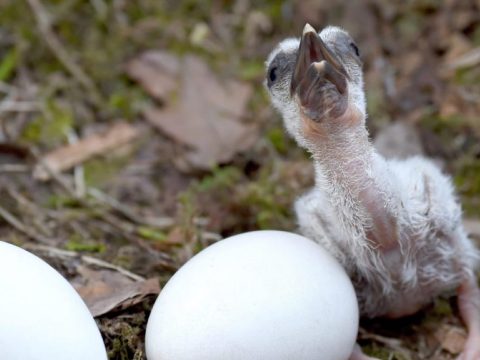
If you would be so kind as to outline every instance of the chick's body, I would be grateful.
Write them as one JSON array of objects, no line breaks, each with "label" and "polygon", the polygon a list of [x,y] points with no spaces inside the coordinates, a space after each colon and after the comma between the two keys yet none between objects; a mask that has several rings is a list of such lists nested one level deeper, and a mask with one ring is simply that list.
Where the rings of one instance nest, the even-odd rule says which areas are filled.
[{"label": "chick's body", "polygon": [[349,274],[356,290],[361,312],[364,316],[373,317],[380,316],[397,317],[412,314],[441,293],[459,289],[459,307],[470,334],[462,360],[480,360],[480,295],[474,273],[478,265],[479,253],[466,235],[461,222],[461,208],[455,196],[451,180],[426,158],[416,157],[405,160],[386,160],[376,152],[372,145],[365,125],[366,111],[361,64],[358,49],[349,34],[337,27],[327,27],[318,35],[308,24],[301,39],[287,39],[280,43],[267,60],[267,86],[273,105],[282,115],[286,130],[300,146],[308,150],[312,156],[316,175],[314,188],[297,200],[295,206],[300,231],[323,246],[340,261]]},{"label": "chick's body", "polygon": [[[461,222],[461,210],[454,196],[450,179],[444,175],[429,161],[418,156],[405,161],[383,161],[379,157],[378,162],[384,162],[386,180],[393,187],[396,194],[387,200],[384,207],[395,207],[394,211],[397,217],[397,226],[390,229],[398,235],[398,243],[384,250],[371,243],[367,236],[370,219],[359,210],[355,200],[349,200],[349,194],[342,194],[342,188],[332,189],[327,186],[317,186],[297,200],[295,207],[300,230],[303,234],[319,243],[327,249],[340,261],[349,274],[356,289],[362,315],[370,317],[385,316],[396,317],[414,313],[440,294],[457,289],[466,277],[471,277],[476,266],[478,256],[476,250],[465,234]],[[335,199],[343,200],[345,207],[340,217],[335,204]],[[317,183],[328,183],[319,169],[316,176]],[[394,234],[384,234],[389,238]]]}]

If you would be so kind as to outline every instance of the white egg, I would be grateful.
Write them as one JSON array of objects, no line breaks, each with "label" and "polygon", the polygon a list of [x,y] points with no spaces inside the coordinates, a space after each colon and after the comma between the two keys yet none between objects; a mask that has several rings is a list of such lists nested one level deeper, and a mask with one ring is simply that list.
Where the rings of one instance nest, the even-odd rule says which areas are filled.
[{"label": "white egg", "polygon": [[70,284],[55,270],[44,261],[32,254],[18,247],[4,242],[0,242],[0,359],[5,360],[102,360],[107,359],[106,351],[99,331],[94,320],[85,304]]},{"label": "white egg", "polygon": [[309,240],[296,234],[278,231],[255,231],[231,237],[215,244],[202,251],[185,264],[169,281],[156,301],[147,324],[146,337],[146,352],[148,360],[319,360],[347,360],[352,352],[358,329],[358,304],[352,284],[340,264],[321,247]]}]

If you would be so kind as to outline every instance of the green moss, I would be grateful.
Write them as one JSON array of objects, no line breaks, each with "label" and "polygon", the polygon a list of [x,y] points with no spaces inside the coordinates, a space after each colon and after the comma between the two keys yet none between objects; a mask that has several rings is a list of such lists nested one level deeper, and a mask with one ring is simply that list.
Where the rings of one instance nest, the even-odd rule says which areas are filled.
[{"label": "green moss", "polygon": [[473,33],[472,38],[473,42],[472,40],[474,46],[479,46],[480,44],[480,26],[477,26]]},{"label": "green moss", "polygon": [[456,173],[455,171],[454,182],[461,196],[464,212],[469,216],[480,216],[480,160],[469,156],[465,156],[457,160]]},{"label": "green moss", "polygon": [[106,248],[105,244],[99,243],[95,243],[91,241],[88,241],[78,234],[73,234],[70,238],[65,245],[65,248],[70,251],[87,252],[101,253],[105,252]]},{"label": "green moss", "polygon": [[445,298],[436,298],[434,301],[433,314],[439,317],[444,318],[452,315],[453,313],[449,300]]},{"label": "green moss", "polygon": [[454,133],[463,129],[470,122],[466,118],[460,115],[453,115],[446,117],[442,117],[437,114],[431,108],[431,111],[426,113],[424,117],[420,121],[422,126],[432,131],[438,135],[442,137],[452,137]]},{"label": "green moss", "polygon": [[429,310],[425,312],[422,318],[422,327],[429,331],[434,331],[438,326],[439,322],[444,321],[445,319],[454,315],[450,302],[449,297],[443,296],[435,299],[433,305]]},{"label": "green moss", "polygon": [[366,355],[367,355],[383,360],[393,360],[390,356],[390,352],[387,348],[379,346],[379,345],[375,343],[371,343],[363,347],[362,349]]},{"label": "green moss", "polygon": [[265,66],[263,61],[259,60],[254,60],[252,61],[246,61],[240,63],[240,68],[238,74],[240,78],[247,81],[256,79],[263,78],[265,71]]},{"label": "green moss", "polygon": [[458,69],[455,73],[454,81],[458,84],[463,85],[477,85],[480,81],[480,72],[478,68],[479,67],[469,67],[465,68],[462,68]]},{"label": "green moss", "polygon": [[233,166],[227,166],[225,167],[217,167],[213,169],[211,174],[205,177],[195,186],[195,190],[202,192],[217,190],[234,186],[236,182],[240,179],[241,173],[239,169]]},{"label": "green moss", "polygon": [[76,208],[82,205],[79,199],[70,196],[66,196],[61,194],[52,194],[47,200],[46,205],[47,207],[54,208]]},{"label": "green moss", "polygon": [[141,360],[145,359],[145,357],[143,353],[143,351],[139,350],[137,350],[134,354],[132,360]]},{"label": "green moss", "polygon": [[22,139],[25,141],[34,143],[38,143],[41,141],[42,135],[42,123],[45,122],[44,118],[39,116],[28,124],[24,129],[22,135]]},{"label": "green moss", "polygon": [[112,156],[91,159],[84,164],[84,170],[85,182],[87,186],[94,187],[101,187],[111,181],[121,170],[128,162],[129,158],[128,156],[124,156],[110,155]]},{"label": "green moss", "polygon": [[466,154],[470,149],[460,148],[459,145],[461,143],[453,141],[458,135],[463,136],[471,132],[472,127],[475,123],[473,119],[463,116],[460,114],[456,114],[448,116],[441,116],[432,109],[430,109],[420,121],[420,125],[425,129],[427,129],[436,134],[439,140],[441,140],[442,145],[445,152],[451,154],[459,152]]},{"label": "green moss", "polygon": [[[197,207],[197,197],[194,188],[190,188],[183,192],[178,195],[178,200],[180,207],[179,224],[186,243],[194,241],[199,238],[198,237],[199,232],[194,220],[199,214],[199,211]],[[199,243],[197,243],[194,251],[199,251],[202,249],[202,245]]]},{"label": "green moss", "polygon": [[110,94],[107,103],[109,111],[119,117],[127,119],[138,116],[143,109],[150,101],[148,97],[139,87],[133,87],[129,84],[121,82],[115,91]]},{"label": "green moss", "polygon": [[277,127],[276,127],[269,130],[266,135],[268,139],[274,147],[278,153],[284,155],[287,153],[288,147],[287,140],[283,128]]},{"label": "green moss", "polygon": [[24,141],[48,145],[52,147],[66,141],[67,135],[72,128],[74,123],[73,114],[70,108],[65,105],[59,105],[53,100],[48,100],[45,105],[45,109],[44,113],[36,118],[27,125],[23,131],[22,138]]},{"label": "green moss", "polygon": [[118,266],[122,267],[126,269],[131,269],[134,264],[135,260],[130,256],[126,255],[118,255],[113,259],[112,263],[113,263]]},{"label": "green moss", "polygon": [[280,1],[276,0],[278,1],[268,1],[266,2],[267,6],[263,8],[265,11],[271,18],[281,20],[283,17],[283,7],[285,3],[284,1]]},{"label": "green moss", "polygon": [[16,48],[12,49],[6,53],[0,61],[0,81],[8,81],[9,79],[13,74],[15,70],[17,64],[18,56],[18,52]]},{"label": "green moss", "polygon": [[459,170],[455,176],[455,183],[464,195],[470,196],[475,195],[480,195],[480,160],[467,157],[459,160]]},{"label": "green moss", "polygon": [[291,229],[293,226],[292,222],[294,217],[291,211],[291,205],[293,201],[292,195],[286,186],[277,183],[270,178],[270,170],[263,168],[257,181],[251,182],[247,184],[246,189],[240,196],[239,203],[248,209],[250,214],[255,215],[255,227],[262,229],[270,229],[274,228],[281,229]]},{"label": "green moss", "polygon": [[414,12],[408,12],[408,13],[398,18],[398,19],[394,25],[398,30],[400,34],[399,35],[404,41],[408,41],[412,42],[417,40],[418,35],[421,31],[422,26],[424,19],[418,14]]},{"label": "green moss", "polygon": [[120,338],[117,338],[113,339],[111,349],[108,353],[108,358],[110,359],[125,360],[130,360],[130,358],[128,346],[125,342],[124,339],[119,337]]},{"label": "green moss", "polygon": [[200,2],[195,0],[183,0],[185,1],[174,2],[170,2],[171,10],[174,10],[176,17],[187,19],[191,16],[198,21],[201,20],[208,21],[211,13],[212,5],[212,1],[210,0]]},{"label": "green moss", "polygon": [[387,124],[388,119],[386,105],[385,95],[383,89],[377,84],[372,84],[375,86],[370,86],[366,94],[367,98],[367,112],[369,115],[368,121],[370,126],[380,127]]},{"label": "green moss", "polygon": [[137,233],[142,237],[149,240],[157,242],[161,242],[166,240],[166,234],[163,232],[151,227],[145,226],[141,226],[137,227]]}]

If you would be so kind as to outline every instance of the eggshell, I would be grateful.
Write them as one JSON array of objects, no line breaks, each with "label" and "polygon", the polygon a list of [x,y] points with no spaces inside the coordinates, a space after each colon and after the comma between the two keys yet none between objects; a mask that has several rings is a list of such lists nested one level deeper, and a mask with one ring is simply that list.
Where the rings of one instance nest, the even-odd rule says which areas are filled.
[{"label": "eggshell", "polygon": [[70,284],[55,270],[44,261],[32,254],[18,247],[4,242],[0,242],[0,360],[103,360],[107,359],[106,351],[99,331],[94,320],[85,304]]},{"label": "eggshell", "polygon": [[234,236],[219,242],[202,251],[185,264],[169,281],[156,301],[149,319],[146,332],[146,351],[148,360],[319,360],[347,360],[352,352],[358,329],[358,304],[352,284],[340,264],[321,247],[309,240],[296,234],[278,231],[255,231]]}]

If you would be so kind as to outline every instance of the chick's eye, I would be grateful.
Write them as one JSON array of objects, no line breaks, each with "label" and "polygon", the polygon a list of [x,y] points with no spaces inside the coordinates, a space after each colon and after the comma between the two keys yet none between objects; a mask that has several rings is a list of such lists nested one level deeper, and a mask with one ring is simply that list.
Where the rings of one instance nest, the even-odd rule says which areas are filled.
[{"label": "chick's eye", "polygon": [[272,83],[276,81],[277,77],[277,67],[272,67],[269,72],[269,79],[271,83],[272,81]]},{"label": "chick's eye", "polygon": [[353,50],[357,57],[361,56],[360,55],[360,52],[358,48],[355,43],[351,42],[353,43],[350,43],[350,46]]}]

